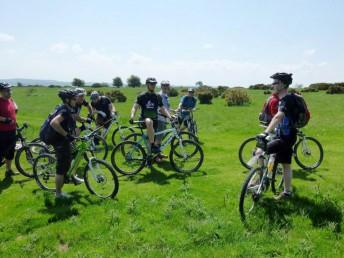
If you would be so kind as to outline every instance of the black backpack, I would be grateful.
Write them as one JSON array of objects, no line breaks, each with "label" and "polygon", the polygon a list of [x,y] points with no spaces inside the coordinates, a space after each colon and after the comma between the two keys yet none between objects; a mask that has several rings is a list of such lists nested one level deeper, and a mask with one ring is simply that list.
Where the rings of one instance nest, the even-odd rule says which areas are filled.
[{"label": "black backpack", "polygon": [[68,109],[65,105],[61,104],[55,108],[54,112],[50,113],[47,118],[41,126],[39,136],[42,141],[46,144],[52,144],[53,141],[56,137],[58,133],[50,126],[50,123],[54,117],[55,118],[60,112],[64,110],[68,110]]},{"label": "black backpack", "polygon": [[295,105],[295,108],[293,112],[294,122],[294,126],[297,128],[301,128],[307,125],[310,119],[310,113],[306,103],[303,97],[300,95],[292,93],[291,95],[293,96]]}]

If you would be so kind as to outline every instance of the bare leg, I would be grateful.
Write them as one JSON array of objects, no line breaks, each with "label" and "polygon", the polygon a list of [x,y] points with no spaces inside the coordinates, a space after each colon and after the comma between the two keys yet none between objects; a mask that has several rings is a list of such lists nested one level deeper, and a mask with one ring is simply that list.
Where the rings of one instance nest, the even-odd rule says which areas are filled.
[{"label": "bare leg", "polygon": [[6,171],[10,171],[12,167],[11,164],[12,166],[12,160],[6,160],[8,159],[5,160],[6,166]]},{"label": "bare leg", "polygon": [[56,189],[56,195],[62,194],[61,193],[64,182],[64,175],[56,175],[55,181]]},{"label": "bare leg", "polygon": [[292,176],[292,172],[291,165],[289,164],[281,164],[283,165],[284,175],[284,192],[291,192],[291,186]]},{"label": "bare leg", "polygon": [[145,122],[147,129],[147,133],[149,140],[150,144],[154,144],[154,131],[153,122],[150,118],[146,118],[145,121]]}]

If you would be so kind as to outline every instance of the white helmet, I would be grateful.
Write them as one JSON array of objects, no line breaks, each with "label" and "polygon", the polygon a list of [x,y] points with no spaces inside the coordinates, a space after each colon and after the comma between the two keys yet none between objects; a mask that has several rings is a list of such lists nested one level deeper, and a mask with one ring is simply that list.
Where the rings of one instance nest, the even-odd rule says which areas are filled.
[{"label": "white helmet", "polygon": [[74,90],[77,96],[85,96],[86,94],[86,90],[82,88],[77,88]]}]

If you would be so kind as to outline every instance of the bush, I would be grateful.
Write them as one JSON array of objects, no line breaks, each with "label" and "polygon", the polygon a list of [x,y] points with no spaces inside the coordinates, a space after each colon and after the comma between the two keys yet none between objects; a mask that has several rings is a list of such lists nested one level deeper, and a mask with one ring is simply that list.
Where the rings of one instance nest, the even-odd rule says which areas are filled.
[{"label": "bush", "polygon": [[217,89],[209,86],[201,86],[197,88],[196,87],[196,92],[195,92],[197,96],[200,92],[210,92],[214,98],[218,97],[220,95]]},{"label": "bush", "polygon": [[264,95],[269,95],[273,92],[269,90],[265,90],[264,93]]},{"label": "bush", "polygon": [[106,83],[94,83],[90,86],[94,88],[108,87],[110,86]]},{"label": "bush", "polygon": [[332,84],[330,83],[313,83],[315,84],[310,84],[308,88],[312,89],[323,90],[328,90],[329,88]]},{"label": "bush", "polygon": [[217,89],[219,96],[221,96],[222,97],[224,92],[228,89],[230,88],[227,86],[218,86]]},{"label": "bush", "polygon": [[127,79],[127,83],[128,87],[140,87],[141,85],[141,81],[139,77],[134,75],[132,75]]},{"label": "bush", "polygon": [[319,92],[319,90],[315,88],[304,88],[300,91],[303,92]]},{"label": "bush", "polygon": [[329,87],[326,93],[329,94],[343,94],[344,92],[344,87],[343,87],[337,85],[333,85]]},{"label": "bush", "polygon": [[106,96],[112,101],[110,102],[126,102],[127,98],[121,91],[117,90],[111,90],[113,91],[106,92],[105,95]]},{"label": "bush", "polygon": [[179,94],[177,89],[173,88],[171,88],[169,93],[169,97],[177,97]]},{"label": "bush", "polygon": [[225,100],[227,105],[230,106],[240,106],[251,103],[250,102],[250,99],[248,95],[246,90],[238,89],[230,89],[225,92]]},{"label": "bush", "polygon": [[212,104],[213,95],[212,95],[211,91],[207,90],[203,90],[202,92],[198,92],[198,94],[197,94],[200,104]]},{"label": "bush", "polygon": [[272,86],[271,85],[261,84],[257,84],[249,86],[249,89],[260,90],[271,90]]},{"label": "bush", "polygon": [[297,93],[295,94],[301,95],[300,91],[296,90],[298,89],[293,88],[289,88],[288,92],[291,93]]}]

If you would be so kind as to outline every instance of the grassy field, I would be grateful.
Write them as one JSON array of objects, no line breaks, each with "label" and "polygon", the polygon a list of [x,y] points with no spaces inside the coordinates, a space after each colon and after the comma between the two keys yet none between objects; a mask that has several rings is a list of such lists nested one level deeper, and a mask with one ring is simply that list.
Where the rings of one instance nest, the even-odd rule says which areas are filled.
[{"label": "grassy field", "polygon": [[[89,193],[84,185],[75,186],[67,185],[64,189],[74,197],[66,203],[56,203],[53,195],[39,189],[35,182],[22,176],[15,176],[12,181],[4,179],[4,167],[0,172],[0,257],[50,257],[54,256],[69,257],[342,257],[344,253],[343,233],[344,181],[342,164],[344,153],[344,139],[341,135],[344,131],[344,96],[326,94],[322,92],[304,94],[312,114],[312,119],[303,132],[319,139],[324,148],[325,158],[320,168],[313,172],[302,171],[294,164],[294,186],[295,197],[292,201],[276,204],[269,196],[266,200],[265,215],[257,219],[257,226],[252,230],[246,229],[240,221],[238,209],[238,199],[241,187],[247,172],[240,165],[237,155],[238,148],[243,139],[261,132],[257,122],[257,115],[266,96],[260,91],[249,91],[252,101],[251,105],[243,107],[226,107],[223,99],[216,99],[212,105],[199,105],[196,113],[205,159],[200,171],[187,177],[173,172],[167,162],[154,166],[151,170],[145,169],[139,174],[130,178],[120,177],[120,190],[115,200],[100,200]],[[35,88],[16,88],[13,95],[20,108],[18,116],[19,123],[26,121],[32,127],[27,130],[28,138],[36,136],[40,125],[58,102],[55,89]],[[116,104],[123,123],[127,123],[129,112],[135,97],[143,89],[122,89],[128,99],[126,103]],[[170,99],[174,108],[178,104],[179,97]]]}]

